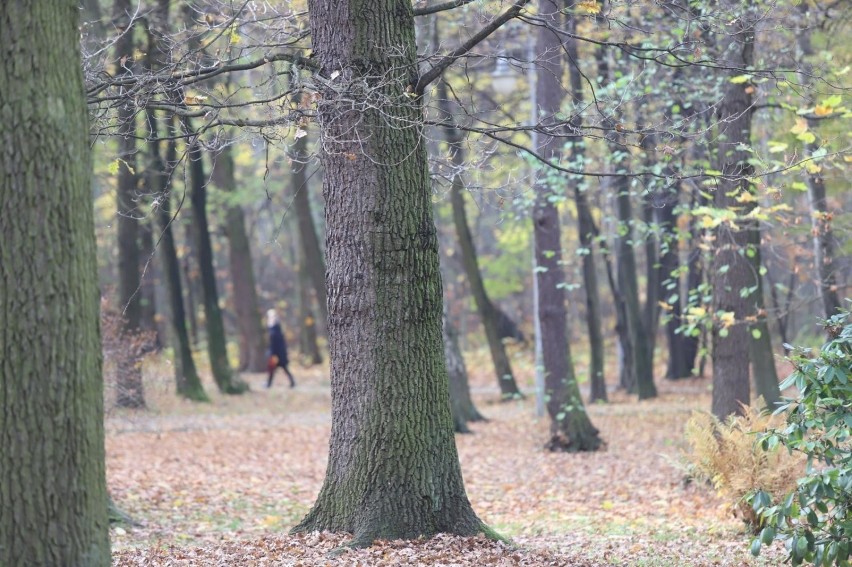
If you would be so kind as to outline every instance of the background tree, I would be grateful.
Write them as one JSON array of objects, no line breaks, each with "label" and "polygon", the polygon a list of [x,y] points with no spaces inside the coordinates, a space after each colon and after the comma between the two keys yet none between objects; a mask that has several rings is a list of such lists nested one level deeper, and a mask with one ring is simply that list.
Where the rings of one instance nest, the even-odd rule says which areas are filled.
[{"label": "background tree", "polygon": [[0,229],[0,334],[0,446],[0,548],[4,563],[19,565],[77,565],[106,566],[110,564],[104,450],[103,391],[98,320],[99,303],[91,195],[91,162],[88,125],[80,61],[77,1],[12,1],[0,4],[0,32],[6,52],[0,63],[0,90],[3,94],[0,133],[8,148],[0,157],[0,207],[5,213]]}]

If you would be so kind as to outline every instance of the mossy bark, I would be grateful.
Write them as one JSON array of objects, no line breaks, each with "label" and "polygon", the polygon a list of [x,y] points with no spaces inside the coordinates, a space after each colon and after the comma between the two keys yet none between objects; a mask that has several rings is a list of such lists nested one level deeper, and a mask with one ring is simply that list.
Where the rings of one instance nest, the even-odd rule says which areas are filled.
[{"label": "mossy bark", "polygon": [[[212,373],[219,390],[226,394],[241,394],[248,389],[248,385],[233,374],[227,355],[227,343],[224,324],[220,306],[215,274],[212,245],[206,211],[207,191],[207,180],[204,169],[202,152],[197,138],[189,141],[188,156],[190,175],[190,199],[194,225],[194,233],[201,282],[207,337],[207,350]],[[187,120],[187,131],[193,132]]]},{"label": "mossy bark", "polygon": [[104,415],[95,235],[91,195],[91,163],[88,122],[80,60],[79,7],[75,0],[13,0],[0,3],[0,30],[4,53],[0,61],[0,139],[4,140],[0,160],[0,459],[0,561],[3,565],[74,566],[105,566],[110,565],[103,419]]},{"label": "mossy bark", "polygon": [[[545,395],[547,410],[551,420],[551,437],[546,446],[551,450],[568,451],[594,451],[600,447],[601,441],[585,410],[574,372],[570,346],[567,335],[567,313],[565,300],[560,221],[557,207],[551,198],[553,191],[546,181],[546,176],[538,176],[533,218],[534,245],[539,298],[538,303],[545,382]],[[560,36],[545,26],[538,30],[537,50],[541,55],[536,84],[536,105],[539,110],[539,121],[546,125],[556,123],[564,92],[559,79],[563,73],[563,62],[560,54],[563,47]],[[561,150],[561,141],[554,136],[540,135],[538,151],[546,158],[557,160]],[[561,9],[551,0],[539,0],[539,14],[557,28],[561,23]]]},{"label": "mossy bark", "polygon": [[[720,419],[742,412],[741,404],[750,404],[749,357],[750,343],[746,318],[753,313],[753,297],[744,294],[744,290],[754,284],[754,269],[745,252],[749,247],[750,221],[740,221],[733,223],[723,223],[716,229],[712,267],[714,324],[712,334],[713,385],[712,412]],[[753,110],[753,89],[749,84],[726,81],[718,112],[717,159],[722,176],[718,178],[714,199],[715,208],[742,211],[742,206],[737,200],[740,194],[753,190],[747,178],[754,172],[750,164],[751,122]],[[736,69],[747,69],[753,64],[754,30],[755,17],[751,7],[728,24],[719,44],[721,59]],[[723,0],[719,8],[742,11],[734,0]],[[723,318],[729,312],[734,320],[728,321]],[[731,75],[739,74],[735,69]]]},{"label": "mossy bark", "polygon": [[393,0],[309,0],[314,58],[324,76],[339,73],[331,88],[323,90],[317,113],[322,138],[326,211],[326,246],[333,420],[327,476],[313,509],[294,531],[328,530],[354,533],[353,545],[368,545],[377,538],[414,538],[442,532],[471,535],[484,530],[465,495],[453,431],[441,330],[442,294],[436,231],[432,216],[431,194],[422,126],[421,101],[405,91],[417,77],[412,4]]}]

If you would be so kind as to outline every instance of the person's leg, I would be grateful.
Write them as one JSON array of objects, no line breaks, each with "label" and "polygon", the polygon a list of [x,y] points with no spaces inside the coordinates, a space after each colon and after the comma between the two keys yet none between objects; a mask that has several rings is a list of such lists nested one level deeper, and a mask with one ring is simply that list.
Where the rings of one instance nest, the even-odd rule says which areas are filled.
[{"label": "person's leg", "polygon": [[286,365],[282,365],[282,367],[289,379],[291,388],[295,387],[295,382],[294,378],[287,365],[285,364]]},{"label": "person's leg", "polygon": [[271,388],[273,381],[274,374],[277,368],[278,367],[274,367],[268,371],[268,380],[266,386],[267,389]]}]

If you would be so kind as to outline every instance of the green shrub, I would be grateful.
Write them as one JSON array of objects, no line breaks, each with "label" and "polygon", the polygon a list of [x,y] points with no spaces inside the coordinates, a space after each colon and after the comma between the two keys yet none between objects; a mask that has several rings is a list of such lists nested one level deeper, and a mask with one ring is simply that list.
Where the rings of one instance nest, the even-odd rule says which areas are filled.
[{"label": "green shrub", "polygon": [[794,399],[787,399],[775,414],[786,414],[786,428],[769,431],[759,437],[760,445],[768,450],[784,445],[791,453],[801,453],[807,457],[806,476],[798,480],[796,489],[776,501],[764,490],[754,491],[749,500],[764,527],[751,544],[752,554],[758,555],[762,546],[777,539],[785,542],[789,560],[794,566],[803,564],[848,566],[852,541],[852,323],[849,312],[843,312],[824,323],[830,340],[813,356],[809,349],[794,350],[790,358],[796,369],[781,386],[783,390],[795,384],[799,395]]}]

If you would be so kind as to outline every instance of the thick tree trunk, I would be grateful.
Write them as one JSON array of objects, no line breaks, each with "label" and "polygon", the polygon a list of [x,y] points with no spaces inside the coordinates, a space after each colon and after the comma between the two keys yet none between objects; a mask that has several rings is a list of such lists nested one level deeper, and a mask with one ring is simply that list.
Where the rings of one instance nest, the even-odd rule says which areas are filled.
[{"label": "thick tree trunk", "polygon": [[405,96],[417,69],[412,4],[393,0],[309,0],[314,58],[324,76],[339,72],[333,88],[323,90],[317,113],[322,135],[327,234],[326,243],[333,422],[327,475],[314,507],[294,531],[328,530],[354,532],[353,545],[366,545],[378,538],[413,538],[441,532],[470,535],[487,529],[474,513],[465,493],[454,439],[441,327],[442,295],[436,230],[432,218],[431,192],[422,129],[422,109],[419,99]]},{"label": "thick tree trunk", "polygon": [[[241,394],[248,389],[247,385],[233,374],[227,355],[227,343],[222,315],[219,303],[211,243],[206,212],[206,203],[207,181],[204,170],[202,154],[198,139],[194,139],[189,142],[188,155],[191,188],[190,199],[193,217],[199,268],[201,282],[207,334],[207,349],[213,377],[220,391],[226,394]],[[186,128],[189,133],[193,131],[187,120]]]},{"label": "thick tree trunk", "polygon": [[192,262],[195,252],[197,238],[192,224],[188,223],[184,225],[184,249],[180,265],[186,289],[185,293],[186,311],[188,321],[189,335],[192,347],[198,347],[201,339],[201,332],[198,313],[198,277],[192,266]]},{"label": "thick tree trunk", "polygon": [[458,343],[458,334],[451,322],[445,305],[443,316],[443,331],[444,351],[448,372],[451,409],[456,432],[463,433],[471,432],[467,426],[467,422],[484,421],[484,417],[479,413],[472,400],[469,387],[468,376],[463,356]]},{"label": "thick tree trunk", "polygon": [[[582,266],[584,289],[586,301],[586,319],[590,351],[590,367],[589,371],[590,393],[589,402],[608,401],[604,371],[604,342],[602,328],[601,304],[593,241],[595,226],[586,193],[579,180],[574,179],[574,196],[578,222],[578,238],[583,251]],[[565,50],[574,105],[581,106],[583,102],[584,85],[579,67],[578,40],[572,37],[565,40]],[[571,147],[571,162],[576,163],[583,163],[584,149],[583,140],[575,140]],[[568,32],[577,33],[577,18],[570,18]],[[579,127],[580,123],[571,123],[575,127]]]},{"label": "thick tree trunk", "polygon": [[[141,293],[138,208],[136,150],[136,111],[133,100],[127,99],[120,104],[117,111],[118,129],[117,221],[118,253],[118,306],[123,316],[123,335],[131,340],[141,329]],[[117,407],[140,408],[145,406],[141,367],[138,358],[131,356],[119,357],[119,367],[117,371]],[[116,39],[114,57],[119,70],[118,77],[132,75],[134,48],[132,27]],[[133,9],[130,0],[116,0],[114,6],[114,19],[128,26]]]},{"label": "thick tree trunk", "polygon": [[[600,447],[601,441],[585,410],[576,379],[567,334],[567,316],[565,300],[560,221],[557,208],[551,197],[553,193],[544,176],[538,176],[533,216],[536,270],[539,298],[539,314],[542,343],[542,354],[545,376],[545,395],[547,409],[551,419],[551,437],[547,445],[551,451],[594,451]],[[536,78],[536,105],[539,110],[539,122],[549,126],[557,121],[564,93],[560,80],[563,70],[562,41],[559,35],[544,27],[539,29],[537,41],[540,65]],[[558,161],[562,143],[559,138],[540,134],[537,150],[546,158]],[[553,0],[539,0],[539,16],[559,27],[561,18],[560,9]]]},{"label": "thick tree trunk", "polygon": [[0,314],[0,555],[3,565],[108,566],[110,562],[103,420],[104,416],[95,235],[91,196],[91,161],[79,42],[79,9],[76,0],[16,0],[0,3],[0,35],[5,55],[0,60],[0,135],[4,148],[0,156]]},{"label": "thick tree trunk", "polygon": [[[231,280],[233,287],[232,300],[237,320],[239,335],[240,361],[239,366],[240,370],[252,372],[264,372],[267,366],[266,349],[266,334],[263,328],[255,281],[250,243],[246,232],[244,211],[240,205],[233,204],[226,210],[226,232],[229,244],[229,263]],[[236,190],[236,183],[231,145],[227,145],[214,155],[213,180],[223,191],[233,194]]]},{"label": "thick tree trunk", "polygon": [[761,272],[761,231],[759,225],[755,225],[754,230],[750,231],[751,246],[748,251],[755,251],[752,257],[753,283],[756,287],[756,291],[750,296],[755,304],[753,308],[756,321],[750,324],[748,329],[750,336],[749,353],[751,364],[751,373],[757,395],[762,397],[767,408],[774,409],[780,401],[781,396],[770,331],[766,315],[763,280]]},{"label": "thick tree trunk", "polygon": [[[177,164],[176,129],[173,118],[168,129],[171,138],[167,143],[165,162],[161,154],[159,130],[155,112],[149,109],[146,113],[149,162],[147,166],[146,178],[149,193],[155,196],[159,205],[156,214],[161,234],[159,239],[158,250],[168,296],[172,334],[176,388],[178,395],[194,401],[209,401],[201,383],[194,363],[187,327],[180,271],[180,264],[177,253],[172,220],[172,178]],[[168,58],[168,54],[163,46],[164,34],[168,28],[168,0],[161,0],[156,9],[151,12],[148,30],[148,69],[156,72]]]},{"label": "thick tree trunk", "polygon": [[[720,419],[742,412],[741,404],[748,405],[750,401],[748,316],[754,313],[754,297],[742,291],[754,284],[754,271],[750,261],[743,252],[749,248],[749,220],[733,223],[724,223],[717,228],[712,269],[713,285],[713,388],[712,411]],[[740,194],[753,190],[748,180],[753,168],[748,162],[751,155],[745,148],[750,148],[753,88],[747,83],[724,82],[724,95],[718,110],[719,143],[717,149],[718,168],[723,174],[717,180],[714,203],[718,209],[742,210],[737,198]],[[754,36],[752,7],[748,6],[745,13],[733,0],[723,0],[719,7],[737,12],[739,16],[730,22],[719,42],[721,57],[725,64],[737,68],[731,74],[738,74],[753,63]]]},{"label": "thick tree trunk", "polygon": [[445,138],[450,149],[453,172],[450,195],[453,219],[461,252],[462,262],[485,333],[502,399],[509,400],[522,397],[512,371],[510,362],[500,335],[498,326],[499,314],[487,294],[479,267],[475,248],[465,209],[463,180],[464,156],[461,133],[455,126],[452,119],[452,113],[445,82],[438,84],[437,94],[444,118],[449,123],[444,129]]}]

